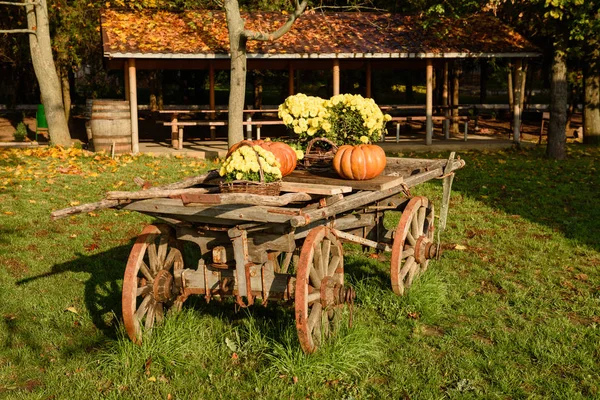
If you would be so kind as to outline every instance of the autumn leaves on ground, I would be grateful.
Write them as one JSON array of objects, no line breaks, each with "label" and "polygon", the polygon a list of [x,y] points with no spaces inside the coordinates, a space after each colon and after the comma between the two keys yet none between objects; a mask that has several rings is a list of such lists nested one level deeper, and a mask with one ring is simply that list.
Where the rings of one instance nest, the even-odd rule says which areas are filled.
[{"label": "autumn leaves on ground", "polygon": [[[74,149],[1,150],[0,155],[0,391],[1,398],[275,398],[521,398],[591,398],[599,396],[600,288],[600,207],[599,149],[569,144],[569,159],[560,163],[543,158],[544,149],[490,153],[460,153],[467,164],[456,176],[447,231],[441,235],[445,252],[402,298],[391,292],[387,256],[373,258],[357,247],[346,245],[345,278],[358,291],[351,330],[343,323],[336,337],[311,356],[303,355],[297,342],[293,309],[286,305],[256,306],[236,313],[233,303],[217,304],[192,295],[181,314],[168,318],[142,346],[131,345],[120,324],[122,276],[134,238],[153,218],[111,209],[50,221],[50,211],[100,200],[109,190],[137,190],[132,178],[139,176],[157,185],[174,182],[216,167],[214,163],[190,159],[122,156],[115,159]],[[439,210],[442,189],[438,181],[417,187],[412,194],[429,196]]]}]

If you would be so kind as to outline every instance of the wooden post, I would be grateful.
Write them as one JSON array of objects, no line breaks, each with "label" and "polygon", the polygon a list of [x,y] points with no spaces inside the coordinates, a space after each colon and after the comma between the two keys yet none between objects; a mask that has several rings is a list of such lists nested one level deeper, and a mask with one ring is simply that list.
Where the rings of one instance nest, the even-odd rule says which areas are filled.
[{"label": "wooden post", "polygon": [[132,152],[135,154],[139,153],[138,121],[137,87],[136,78],[136,66],[135,59],[131,58],[128,64],[129,88],[130,115],[131,121],[132,148]]},{"label": "wooden post", "polygon": [[214,63],[211,61],[209,65],[209,106],[211,110],[215,110],[216,105],[215,102],[215,76]]},{"label": "wooden post", "polygon": [[333,62],[333,94],[334,96],[340,94],[340,66],[339,59],[334,59]]},{"label": "wooden post", "polygon": [[291,62],[289,63],[288,72],[288,76],[289,74],[288,81],[288,93],[290,96],[295,94],[294,75],[294,69]]},{"label": "wooden post", "polygon": [[460,78],[462,71],[462,67],[456,59],[454,63],[452,95],[452,115],[453,119],[452,124],[452,133],[458,134],[460,129],[459,128],[458,120],[459,112],[459,92]]},{"label": "wooden post", "polygon": [[367,98],[373,98],[372,93],[372,66],[371,61],[367,61],[366,70],[366,92],[365,94]]},{"label": "wooden post", "polygon": [[433,136],[433,122],[432,118],[433,108],[433,65],[431,59],[427,59],[426,64],[426,145],[431,145]]},{"label": "wooden post", "polygon": [[175,112],[172,116],[171,123],[171,142],[172,148],[177,149],[179,148],[179,141],[178,126],[177,121],[178,123],[178,116]]},{"label": "wooden post", "polygon": [[515,81],[513,87],[514,91],[513,100],[513,115],[513,142],[519,145],[520,141],[521,110],[520,98],[521,100],[521,92],[522,70],[522,59],[518,58],[515,62]]},{"label": "wooden post", "polygon": [[[444,109],[444,115],[446,118],[450,118],[449,99],[449,66],[448,61],[444,61],[443,77],[442,100],[442,104],[445,108]],[[449,120],[444,118],[443,125],[443,131],[445,139],[449,139]]]}]

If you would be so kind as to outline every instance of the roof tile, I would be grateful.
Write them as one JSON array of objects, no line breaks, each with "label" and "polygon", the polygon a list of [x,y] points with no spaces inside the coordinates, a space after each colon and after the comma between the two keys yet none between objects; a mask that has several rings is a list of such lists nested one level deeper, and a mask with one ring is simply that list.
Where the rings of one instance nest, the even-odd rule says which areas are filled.
[{"label": "roof tile", "polygon": [[[538,49],[517,33],[489,14],[478,14],[462,19],[440,19],[432,26],[425,27],[424,20],[416,16],[378,13],[319,13],[308,11],[298,18],[289,33],[276,41],[248,41],[247,48],[248,54],[283,55],[378,53],[407,54],[413,53],[426,54],[460,53],[476,55],[483,53],[491,54],[504,53],[538,53]],[[121,53],[188,55],[227,54],[229,50],[228,34],[225,11],[201,10],[187,11],[179,13],[160,11],[127,12],[109,9],[102,12],[103,45],[105,54],[109,56]],[[287,15],[275,12],[243,13],[247,29],[259,31],[274,31],[286,21]]]}]

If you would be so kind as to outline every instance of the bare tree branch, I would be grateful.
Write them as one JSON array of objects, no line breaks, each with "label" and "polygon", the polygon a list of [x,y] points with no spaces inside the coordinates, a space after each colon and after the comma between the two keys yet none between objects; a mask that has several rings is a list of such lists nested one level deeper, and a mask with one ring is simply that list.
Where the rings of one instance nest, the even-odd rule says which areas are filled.
[{"label": "bare tree branch", "polygon": [[22,6],[33,5],[37,5],[41,4],[37,1],[27,2],[12,2],[0,1],[0,4],[7,5]]},{"label": "bare tree branch", "polygon": [[0,30],[0,33],[23,33],[36,34],[36,32],[35,30],[25,29],[14,29],[10,30]]},{"label": "bare tree branch", "polygon": [[275,40],[281,37],[290,30],[292,26],[295,21],[304,11],[307,5],[308,0],[303,0],[301,4],[296,0],[295,1],[295,9],[290,15],[285,23],[275,31],[270,33],[260,32],[249,30],[245,28],[241,35],[250,40],[268,41]]}]

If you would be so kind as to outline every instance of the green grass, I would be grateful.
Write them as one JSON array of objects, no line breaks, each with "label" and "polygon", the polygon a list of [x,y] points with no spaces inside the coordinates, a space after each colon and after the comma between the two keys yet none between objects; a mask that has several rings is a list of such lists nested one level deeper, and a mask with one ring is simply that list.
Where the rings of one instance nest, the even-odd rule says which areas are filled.
[{"label": "green grass", "polygon": [[[49,213],[77,201],[81,204],[99,200],[107,190],[134,190],[133,178],[138,175],[156,184],[173,182],[215,166],[209,162],[180,158],[122,157],[118,160],[53,150],[42,153],[22,151],[0,151],[0,399],[54,399],[223,398],[343,398],[479,399],[484,398],[598,398],[600,377],[600,206],[599,149],[570,144],[568,160],[558,162],[544,159],[543,149],[459,154],[468,164],[456,174],[447,230],[442,234],[444,252],[401,298],[390,290],[388,263],[362,253],[358,246],[346,246],[346,280],[357,290],[352,329],[342,323],[337,336],[309,357],[301,352],[296,335],[293,308],[272,303],[236,313],[232,302],[206,304],[202,297],[192,295],[179,315],[171,316],[140,346],[132,344],[122,330],[120,304],[122,276],[131,245],[150,217],[110,209],[51,222]],[[429,196],[440,210],[441,184],[436,180],[413,189],[414,194]],[[437,158],[448,154],[429,154]]]}]

